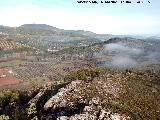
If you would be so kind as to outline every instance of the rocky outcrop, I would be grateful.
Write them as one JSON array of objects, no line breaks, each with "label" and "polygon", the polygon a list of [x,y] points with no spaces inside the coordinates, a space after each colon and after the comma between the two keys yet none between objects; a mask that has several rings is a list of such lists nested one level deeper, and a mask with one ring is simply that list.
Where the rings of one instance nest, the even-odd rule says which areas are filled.
[{"label": "rocky outcrop", "polygon": [[[34,98],[30,100],[28,104],[30,105],[33,103],[35,104],[39,113],[34,115],[31,120],[50,120],[48,119],[57,120],[126,120],[130,119],[128,116],[128,118],[124,115],[117,113],[115,113],[104,105],[105,104],[111,104],[105,102],[118,98],[119,95],[123,88],[122,84],[122,79],[123,75],[119,74],[113,76],[108,72],[105,79],[104,80],[104,76],[90,80],[77,80],[73,81],[70,83],[58,86],[58,88],[56,84],[54,87],[48,86],[41,90],[40,91]],[[49,90],[50,92],[47,91]]]},{"label": "rocky outcrop", "polygon": [[61,116],[56,119],[59,120],[128,120],[130,119],[128,116],[128,118],[124,116],[117,113],[113,113],[110,111],[108,111],[108,112],[103,109],[102,110],[102,106],[100,106],[100,103],[99,98],[93,98],[89,103],[89,105],[84,107],[84,108],[82,112],[83,113],[72,115],[74,116],[68,116],[70,117],[65,116]]},{"label": "rocky outcrop", "polygon": [[54,85],[55,84],[50,83],[46,84],[43,88],[40,89],[37,95],[34,95],[36,96],[32,98],[28,103],[28,105],[30,105],[34,103],[34,104],[38,104],[36,103],[43,97],[44,97],[45,94],[47,94],[47,91],[52,89]]},{"label": "rocky outcrop", "polygon": [[[58,93],[50,98],[45,104],[43,110],[44,108],[44,112],[43,119],[68,120],[126,120],[131,118],[128,118],[123,115],[121,115],[117,113],[113,113],[110,111],[106,111],[105,108],[102,107],[101,103],[101,99],[98,97],[94,97],[90,99],[85,98],[81,96],[71,96],[75,99],[73,100],[69,100],[72,98],[68,95],[75,91],[78,91],[82,84],[87,84],[83,81],[77,80],[72,82],[64,88],[59,89]],[[87,87],[92,84],[94,83],[88,83]]]},{"label": "rocky outcrop", "polygon": [[77,86],[78,85],[82,82],[80,81],[76,80],[78,81],[74,81],[69,85],[65,87],[67,88],[63,88],[59,89],[59,92],[48,100],[45,104],[44,106],[44,110],[47,110],[51,108],[53,109],[57,107],[65,107],[67,103],[66,104],[67,101],[65,97],[67,94],[68,93],[75,89]]}]

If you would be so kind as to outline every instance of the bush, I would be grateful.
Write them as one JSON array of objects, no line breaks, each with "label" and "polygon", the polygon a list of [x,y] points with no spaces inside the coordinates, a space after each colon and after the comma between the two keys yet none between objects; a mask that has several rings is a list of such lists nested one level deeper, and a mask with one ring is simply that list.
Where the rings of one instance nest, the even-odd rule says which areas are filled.
[{"label": "bush", "polygon": [[0,120],[9,120],[9,116],[7,116],[3,114],[4,115],[0,115]]},{"label": "bush", "polygon": [[94,70],[90,69],[85,68],[81,69],[75,72],[72,72],[64,77],[64,81],[67,82],[71,82],[71,81],[79,79],[77,80],[88,80],[89,77],[91,81],[92,80],[94,79],[94,78],[99,76],[100,72],[97,68],[97,70]]},{"label": "bush", "polygon": [[0,105],[4,106],[12,102],[16,101],[19,97],[19,92],[17,91],[11,90],[7,90],[9,91],[1,91],[0,94]]},{"label": "bush", "polygon": [[26,108],[22,108],[24,107],[16,109],[15,113],[13,114],[11,119],[14,120],[27,120],[27,116],[28,118],[27,113],[27,112]]},{"label": "bush", "polygon": [[33,102],[29,107],[28,109],[27,107],[27,113],[28,117],[30,117],[36,114],[37,113],[36,106]]}]

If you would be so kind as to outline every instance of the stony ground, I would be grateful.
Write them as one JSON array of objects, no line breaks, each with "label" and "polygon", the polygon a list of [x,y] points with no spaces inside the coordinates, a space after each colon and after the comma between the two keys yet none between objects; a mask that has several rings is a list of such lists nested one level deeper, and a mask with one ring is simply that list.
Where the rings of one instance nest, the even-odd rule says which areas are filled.
[{"label": "stony ground", "polygon": [[160,77],[158,73],[136,71],[132,70],[127,70],[123,72],[115,70],[110,69],[98,68],[84,68],[84,69],[73,72],[68,75],[65,80],[58,83],[49,83],[39,88],[24,92],[18,92],[14,91],[1,93],[1,103],[0,110],[1,114],[9,117],[14,120],[77,120],[144,120],[148,119],[157,120],[160,118],[159,114],[160,108],[159,98],[160,100],[159,91],[159,83]]}]

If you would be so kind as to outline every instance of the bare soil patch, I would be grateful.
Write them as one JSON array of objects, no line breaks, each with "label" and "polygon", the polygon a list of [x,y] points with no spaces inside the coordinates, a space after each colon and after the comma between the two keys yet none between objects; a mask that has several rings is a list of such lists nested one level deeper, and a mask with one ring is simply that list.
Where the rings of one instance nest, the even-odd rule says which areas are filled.
[{"label": "bare soil patch", "polygon": [[13,74],[14,74],[11,68],[0,68],[0,87],[8,85],[15,85],[20,83],[21,81],[14,77]]},{"label": "bare soil patch", "polygon": [[0,88],[1,86],[12,85],[19,84],[21,82],[19,80],[13,77],[7,77],[5,78],[0,78]]}]

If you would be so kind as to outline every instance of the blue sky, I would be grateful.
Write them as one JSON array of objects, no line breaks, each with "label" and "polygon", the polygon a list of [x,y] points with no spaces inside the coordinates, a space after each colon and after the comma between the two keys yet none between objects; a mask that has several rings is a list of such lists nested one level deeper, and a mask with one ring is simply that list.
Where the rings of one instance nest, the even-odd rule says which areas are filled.
[{"label": "blue sky", "polygon": [[[141,34],[160,35],[160,0],[148,0],[152,3],[149,4],[147,0],[140,0],[144,2],[140,4],[135,3],[139,0],[130,0],[133,4],[120,3],[121,0],[117,0],[119,3],[115,4],[101,4],[99,0],[96,1],[100,4],[78,4],[76,0],[0,0],[0,24],[8,26],[19,26],[23,24],[34,23],[41,24],[48,24],[60,28],[64,29],[85,30],[92,31],[97,33],[116,34]],[[106,0],[101,0],[104,1]]]}]

